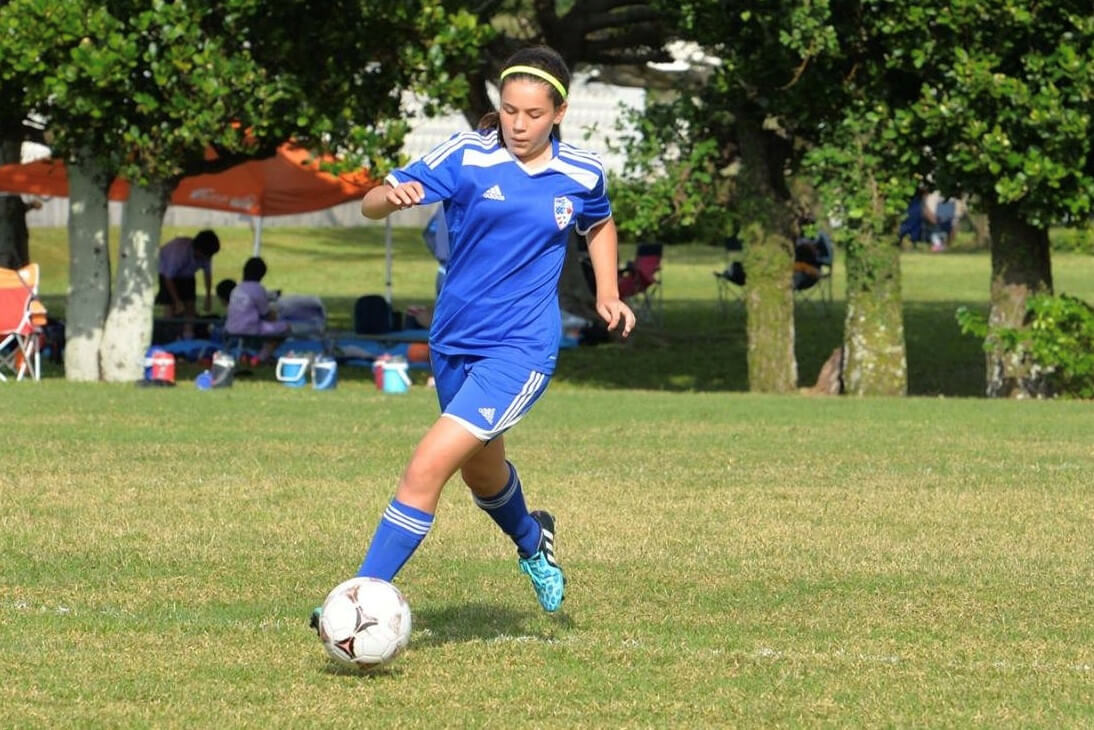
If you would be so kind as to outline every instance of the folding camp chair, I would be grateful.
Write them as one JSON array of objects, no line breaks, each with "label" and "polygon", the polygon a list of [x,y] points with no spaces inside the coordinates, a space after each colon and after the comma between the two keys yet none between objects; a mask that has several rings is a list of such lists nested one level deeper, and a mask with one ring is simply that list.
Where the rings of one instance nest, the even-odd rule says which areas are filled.
[{"label": "folding camp chair", "polygon": [[720,309],[724,315],[727,311],[730,299],[734,298],[739,301],[743,299],[743,289],[746,279],[743,264],[743,246],[740,239],[736,234],[725,238],[724,246],[726,253],[726,264],[722,270],[713,272],[715,279]]},{"label": "folding camp chair", "polygon": [[635,258],[619,270],[618,286],[621,299],[628,300],[640,320],[645,319],[656,324],[660,323],[663,306],[661,270],[662,256],[662,245],[648,243],[637,246]]},{"label": "folding camp chair", "polygon": [[800,300],[818,298],[827,309],[833,300],[832,279],[834,260],[834,246],[828,235],[822,232],[814,238],[799,238],[796,244],[793,284],[795,297]]},{"label": "folding camp chair", "polygon": [[40,380],[40,356],[42,329],[46,324],[46,310],[38,299],[39,265],[30,264],[18,270],[0,269],[0,380],[8,380],[5,371],[9,371],[18,381],[28,375],[34,380]]}]

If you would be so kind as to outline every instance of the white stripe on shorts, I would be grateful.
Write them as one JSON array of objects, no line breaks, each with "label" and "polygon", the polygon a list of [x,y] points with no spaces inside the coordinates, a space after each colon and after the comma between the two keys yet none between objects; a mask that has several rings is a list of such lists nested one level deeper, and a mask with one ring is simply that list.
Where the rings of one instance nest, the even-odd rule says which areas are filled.
[{"label": "white stripe on shorts", "polygon": [[456,422],[466,429],[476,438],[485,442],[489,441],[496,435],[495,432],[485,430],[466,420],[448,412],[444,412],[440,416],[449,418]]},{"label": "white stripe on shorts", "polygon": [[512,426],[523,416],[525,407],[542,385],[546,377],[543,373],[532,371],[522,389],[518,395],[503,414],[494,429],[499,432]]}]

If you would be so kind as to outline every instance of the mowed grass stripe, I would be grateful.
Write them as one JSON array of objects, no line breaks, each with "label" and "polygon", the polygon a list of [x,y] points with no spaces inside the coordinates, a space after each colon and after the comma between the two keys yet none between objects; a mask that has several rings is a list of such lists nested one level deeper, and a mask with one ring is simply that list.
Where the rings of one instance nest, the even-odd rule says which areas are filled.
[{"label": "mowed grass stripe", "polygon": [[1092,468],[1087,403],[1018,403],[957,399],[854,400],[554,387],[507,440],[533,506],[547,506],[559,517],[559,552],[571,582],[561,617],[540,613],[508,542],[472,504],[457,477],[445,492],[435,529],[399,579],[416,613],[411,651],[386,674],[365,678],[332,672],[304,619],[332,585],[352,573],[415,440],[436,412],[427,390],[389,398],[352,379],[332,393],[299,392],[266,383],[241,383],[229,391],[157,390],[47,382],[5,390],[5,402],[25,426],[9,434],[0,504],[0,668],[9,679],[0,691],[5,726],[344,726],[347,716],[403,726],[549,724],[584,726],[969,724],[1079,726],[1092,721]]}]

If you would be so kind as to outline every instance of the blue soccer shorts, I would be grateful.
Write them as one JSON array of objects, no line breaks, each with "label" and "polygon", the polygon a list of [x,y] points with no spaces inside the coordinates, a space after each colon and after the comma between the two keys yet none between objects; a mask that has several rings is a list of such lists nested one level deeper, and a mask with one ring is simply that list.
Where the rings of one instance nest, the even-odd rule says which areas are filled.
[{"label": "blue soccer shorts", "polygon": [[432,368],[442,415],[458,422],[477,438],[485,442],[492,440],[517,423],[546,390],[550,380],[550,375],[495,358],[463,355],[445,355],[434,350],[431,353]]}]

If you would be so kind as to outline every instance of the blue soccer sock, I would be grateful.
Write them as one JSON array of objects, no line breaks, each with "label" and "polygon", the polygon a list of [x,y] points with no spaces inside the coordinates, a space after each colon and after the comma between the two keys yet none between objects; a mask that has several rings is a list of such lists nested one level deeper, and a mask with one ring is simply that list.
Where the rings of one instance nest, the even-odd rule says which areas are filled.
[{"label": "blue soccer sock", "polygon": [[495,522],[515,543],[522,557],[529,557],[536,553],[539,548],[541,529],[539,525],[527,510],[520,481],[515,468],[511,463],[506,462],[510,472],[509,480],[499,493],[491,497],[483,498],[473,495],[476,505],[488,513]]},{"label": "blue soccer sock", "polygon": [[370,577],[379,578],[390,582],[425,538],[431,528],[434,516],[393,499],[385,511],[372,539],[366,555],[357,573],[357,577]]}]

